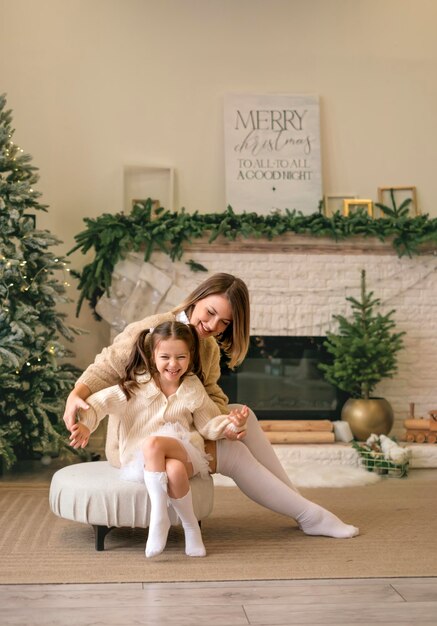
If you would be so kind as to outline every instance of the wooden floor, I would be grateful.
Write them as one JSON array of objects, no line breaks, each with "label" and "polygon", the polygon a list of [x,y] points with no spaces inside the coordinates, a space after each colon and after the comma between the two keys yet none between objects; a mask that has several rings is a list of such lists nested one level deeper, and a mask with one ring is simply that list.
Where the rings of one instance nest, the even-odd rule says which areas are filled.
[{"label": "wooden floor", "polygon": [[[331,580],[179,583],[80,584],[58,585],[0,585],[0,626],[100,626],[129,626],[133,625],[174,626],[226,626],[249,625],[270,626],[277,625],[347,625],[358,624],[391,626],[437,624],[437,578],[360,579]],[[48,468],[29,474],[29,467],[20,467],[15,473],[1,477],[0,481],[26,481],[48,479],[53,468]],[[408,479],[429,478],[431,493],[436,490],[433,482],[437,481],[437,470],[415,470]]]},{"label": "wooden floor", "polygon": [[370,579],[364,580],[233,582],[198,583],[54,585],[0,585],[0,623],[4,626],[62,626],[67,625],[82,626],[129,626],[134,625],[173,626],[232,626],[253,624],[267,626],[280,625],[322,625],[383,624],[387,626],[437,624],[437,579]]}]

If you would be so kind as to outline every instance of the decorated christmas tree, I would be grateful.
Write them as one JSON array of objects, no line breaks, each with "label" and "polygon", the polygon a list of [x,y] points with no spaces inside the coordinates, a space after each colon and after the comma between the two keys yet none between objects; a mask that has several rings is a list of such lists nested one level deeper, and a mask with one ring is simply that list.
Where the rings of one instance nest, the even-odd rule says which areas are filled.
[{"label": "decorated christmas tree", "polygon": [[50,248],[62,242],[46,230],[36,230],[36,213],[48,209],[37,201],[41,194],[35,189],[38,176],[29,156],[13,142],[12,113],[6,109],[6,98],[3,94],[0,98],[0,375],[0,466],[9,467],[19,459],[57,455],[63,446],[69,446],[62,418],[66,396],[73,386],[79,370],[67,363],[60,364],[59,360],[74,354],[62,344],[63,338],[71,341],[80,331],[66,325],[63,320],[67,314],[57,311],[58,303],[70,301],[65,295],[69,275],[65,260],[51,252]]},{"label": "decorated christmas tree", "polygon": [[397,354],[403,347],[402,337],[404,332],[393,332],[395,325],[393,318],[394,310],[384,315],[378,311],[380,304],[380,300],[373,297],[373,292],[368,292],[366,288],[366,272],[362,269],[361,276],[361,294],[360,301],[350,296],[345,299],[351,303],[352,313],[352,318],[348,319],[341,315],[334,315],[334,319],[338,322],[339,328],[338,334],[327,332],[327,339],[324,344],[328,351],[333,357],[332,364],[321,364],[319,369],[323,369],[327,380],[355,398],[369,399],[376,385],[384,378],[391,378],[397,372]]}]

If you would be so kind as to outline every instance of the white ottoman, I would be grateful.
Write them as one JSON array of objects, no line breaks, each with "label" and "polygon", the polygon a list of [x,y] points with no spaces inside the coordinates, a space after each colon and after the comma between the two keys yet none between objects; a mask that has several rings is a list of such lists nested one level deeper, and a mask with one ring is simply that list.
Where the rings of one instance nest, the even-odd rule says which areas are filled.
[{"label": "white ottoman", "polygon": [[[94,529],[96,550],[104,550],[104,538],[113,527],[147,528],[149,524],[150,504],[145,485],[120,479],[120,470],[113,467],[106,461],[80,463],[64,467],[54,474],[51,481],[49,499],[52,512],[62,518],[92,525]],[[199,521],[208,516],[213,509],[213,482],[211,477],[204,479],[196,475],[190,481],[195,515]],[[170,505],[169,512],[171,522],[174,526],[179,523],[178,517]]]}]

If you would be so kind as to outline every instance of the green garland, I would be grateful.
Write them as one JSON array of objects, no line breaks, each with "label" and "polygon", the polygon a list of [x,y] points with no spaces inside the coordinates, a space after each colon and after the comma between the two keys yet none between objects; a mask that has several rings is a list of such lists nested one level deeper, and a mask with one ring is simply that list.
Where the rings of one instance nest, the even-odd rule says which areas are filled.
[{"label": "green garland", "polygon": [[[378,204],[385,216],[377,220],[369,217],[365,211],[358,211],[346,217],[337,212],[331,217],[327,217],[320,211],[307,216],[295,211],[276,212],[266,216],[253,213],[236,214],[230,206],[222,213],[188,213],[183,209],[173,212],[158,208],[157,218],[152,219],[152,200],[135,203],[131,214],[104,214],[94,219],[84,218],[87,228],[75,236],[76,244],[67,254],[80,250],[84,254],[94,248],[94,259],[79,272],[72,272],[79,280],[78,288],[80,292],[77,308],[77,315],[85,298],[93,310],[102,294],[108,292],[115,264],[130,251],[144,251],[145,262],[150,259],[153,250],[160,250],[168,254],[173,261],[181,259],[184,251],[184,245],[209,233],[210,244],[220,235],[231,241],[240,238],[265,238],[269,240],[287,233],[303,234],[340,240],[353,236],[375,237],[382,241],[391,238],[394,247],[399,256],[416,254],[423,243],[433,242],[437,245],[437,218],[430,219],[427,214],[409,218],[406,207],[395,211]],[[205,268],[191,260],[187,262],[194,271],[201,271]]]}]

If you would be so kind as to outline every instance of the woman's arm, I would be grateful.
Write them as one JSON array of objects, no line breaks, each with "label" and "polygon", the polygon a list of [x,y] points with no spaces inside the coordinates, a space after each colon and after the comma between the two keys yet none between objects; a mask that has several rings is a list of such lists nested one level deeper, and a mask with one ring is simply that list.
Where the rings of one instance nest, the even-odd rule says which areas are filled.
[{"label": "woman's arm", "polygon": [[201,358],[204,377],[203,385],[208,395],[218,408],[221,414],[226,414],[230,412],[228,407],[229,400],[218,384],[221,373],[220,368],[220,349],[215,339],[210,338],[201,341]]},{"label": "woman's arm", "polygon": [[76,422],[76,415],[80,409],[87,410],[90,406],[84,401],[91,393],[90,389],[85,384],[78,383],[68,396],[63,417],[67,429],[71,432],[73,427]]},{"label": "woman's arm", "polygon": [[113,343],[108,347],[104,348],[101,353],[97,355],[94,361],[79,378],[78,382],[88,387],[92,393],[119,383],[124,373],[135,342],[141,331],[147,328],[153,327],[165,321],[174,319],[173,313],[166,313],[148,317],[138,322],[131,323],[115,338]]},{"label": "woman's arm", "polygon": [[123,375],[134,344],[139,334],[143,329],[153,327],[166,320],[175,318],[172,313],[166,313],[148,317],[139,322],[135,322],[127,326],[115,339],[112,345],[103,349],[101,353],[96,356],[94,363],[89,366],[79,378],[76,385],[67,398],[63,419],[67,428],[70,432],[76,420],[77,411],[87,409],[86,399],[93,393],[118,383]]}]

